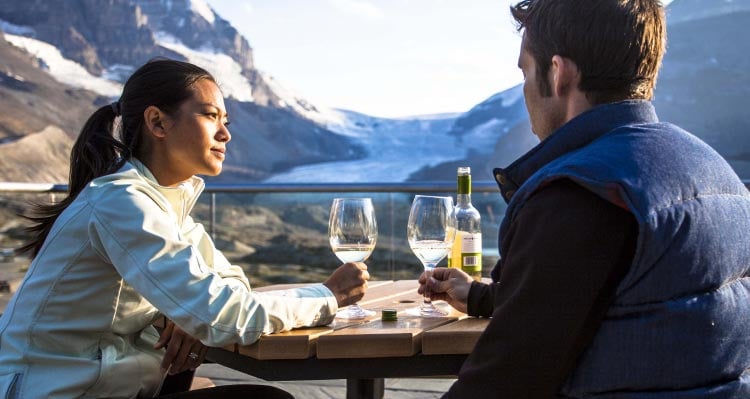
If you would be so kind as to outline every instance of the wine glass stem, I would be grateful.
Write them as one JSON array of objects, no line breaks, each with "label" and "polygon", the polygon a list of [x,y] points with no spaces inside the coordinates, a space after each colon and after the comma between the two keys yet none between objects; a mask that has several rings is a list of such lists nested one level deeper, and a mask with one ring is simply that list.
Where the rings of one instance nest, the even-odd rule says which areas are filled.
[{"label": "wine glass stem", "polygon": [[[425,284],[424,297],[423,301],[424,305],[425,306],[430,307],[432,306],[431,301],[431,293],[429,289],[427,284]],[[425,275],[426,279],[430,278],[434,269],[435,265],[434,263],[428,263],[424,265]]]}]

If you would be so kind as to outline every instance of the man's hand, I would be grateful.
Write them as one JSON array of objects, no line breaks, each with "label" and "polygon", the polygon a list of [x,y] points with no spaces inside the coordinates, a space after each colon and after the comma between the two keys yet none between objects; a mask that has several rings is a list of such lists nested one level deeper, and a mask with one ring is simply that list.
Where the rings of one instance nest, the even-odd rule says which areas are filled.
[{"label": "man's hand", "polygon": [[420,276],[418,292],[423,295],[426,290],[432,300],[444,300],[457,310],[467,314],[467,304],[469,291],[473,281],[472,277],[461,270],[456,268],[436,268],[431,272],[425,272]]},{"label": "man's hand", "polygon": [[367,288],[367,281],[370,277],[367,267],[364,263],[358,262],[356,263],[347,263],[342,265],[331,274],[331,275],[323,284],[332,291],[337,301],[339,307],[346,306],[355,303],[363,297]]},{"label": "man's hand", "polygon": [[161,364],[162,374],[169,370],[169,374],[176,374],[188,370],[195,370],[204,360],[208,347],[204,346],[200,341],[194,338],[182,330],[171,321],[168,320],[166,327],[162,332],[158,341],[154,345],[154,349],[167,348],[163,360]]}]

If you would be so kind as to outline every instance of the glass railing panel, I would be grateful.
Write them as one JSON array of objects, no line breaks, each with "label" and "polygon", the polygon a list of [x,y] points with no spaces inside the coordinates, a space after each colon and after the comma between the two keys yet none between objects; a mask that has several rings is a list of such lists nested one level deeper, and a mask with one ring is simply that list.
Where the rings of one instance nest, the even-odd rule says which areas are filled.
[{"label": "glass railing panel", "polygon": [[[331,201],[337,197],[371,197],[375,204],[379,228],[378,246],[367,263],[373,279],[380,280],[417,278],[423,268],[408,246],[406,238],[406,224],[411,201],[416,194],[450,195],[455,197],[455,182],[439,183],[340,185],[309,185],[305,187],[264,185],[242,185],[222,186],[209,184],[193,212],[194,219],[203,224],[215,239],[216,245],[232,262],[242,266],[255,286],[278,283],[323,281],[340,263],[329,247],[327,235],[327,224]],[[17,215],[28,210],[30,203],[55,201],[64,198],[66,187],[62,185],[0,183],[0,263],[4,270],[24,269],[29,263],[25,256],[14,256],[13,249],[20,247],[30,237],[25,230],[29,223]],[[498,259],[497,236],[506,206],[493,182],[475,182],[471,200],[482,216],[483,248],[483,275],[487,276]]]},{"label": "glass railing panel", "polygon": [[[338,197],[371,197],[375,206],[379,234],[376,249],[367,261],[369,272],[374,280],[416,279],[422,271],[421,264],[411,251],[406,240],[406,225],[414,193],[353,192],[323,193],[216,193],[213,230],[216,245],[232,263],[241,265],[255,285],[281,283],[322,281],[341,263],[334,255],[329,245],[327,231],[331,200]],[[474,193],[474,205],[482,212],[484,241],[484,268],[487,275],[497,259],[497,230],[504,211],[504,205],[497,194]],[[193,212],[195,220],[202,223],[211,231],[211,195],[204,195]],[[453,195],[447,192],[420,192],[431,195]]]}]

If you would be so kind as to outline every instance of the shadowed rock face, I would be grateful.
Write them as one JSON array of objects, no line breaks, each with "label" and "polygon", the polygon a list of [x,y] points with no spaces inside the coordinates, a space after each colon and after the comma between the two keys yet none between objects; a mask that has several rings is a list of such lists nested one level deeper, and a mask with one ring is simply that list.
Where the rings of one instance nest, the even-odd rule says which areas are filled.
[{"label": "shadowed rock face", "polygon": [[[139,8],[125,0],[109,1],[106,7],[100,7],[104,2],[92,0],[53,1],[35,0],[19,2],[8,0],[1,0],[0,5],[0,18],[15,24],[33,28],[35,38],[52,44],[59,48],[64,56],[81,64],[94,75],[100,75],[107,63],[134,64],[138,61],[144,61],[157,53],[154,40],[148,32],[141,29],[144,25],[145,19]],[[99,53],[98,48],[105,45],[111,48],[110,59]]]},{"label": "shadowed rock face", "polygon": [[253,70],[253,59],[252,50],[247,41],[226,21],[218,17],[211,22],[192,11],[189,0],[174,0],[167,2],[156,0],[71,0],[59,1],[37,0],[24,1],[0,0],[0,19],[34,29],[36,38],[55,45],[66,57],[83,65],[94,75],[100,75],[104,67],[116,64],[139,65],[154,57],[163,56],[180,59],[178,55],[157,45],[154,39],[154,32],[168,31],[191,48],[210,47],[219,50],[237,60],[245,71]]},{"label": "shadowed rock face", "polygon": [[[93,111],[97,96],[93,93],[72,88],[58,82],[40,68],[38,60],[22,51],[10,45],[0,36],[0,97],[0,148],[6,143],[12,142],[29,134],[39,132],[50,126],[56,126],[66,132],[69,140],[76,135],[86,117]],[[28,159],[24,162],[34,163],[35,159]]]}]

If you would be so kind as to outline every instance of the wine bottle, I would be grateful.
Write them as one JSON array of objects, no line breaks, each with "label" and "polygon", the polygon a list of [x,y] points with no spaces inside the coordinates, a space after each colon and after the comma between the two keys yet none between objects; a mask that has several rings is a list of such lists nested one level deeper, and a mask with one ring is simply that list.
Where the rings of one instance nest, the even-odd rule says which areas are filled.
[{"label": "wine bottle", "polygon": [[481,281],[482,263],[482,245],[481,218],[479,212],[471,203],[471,174],[470,167],[459,167],[457,171],[457,201],[455,206],[456,226],[456,234],[454,244],[449,255],[448,266],[459,268],[471,276],[477,281]]}]

